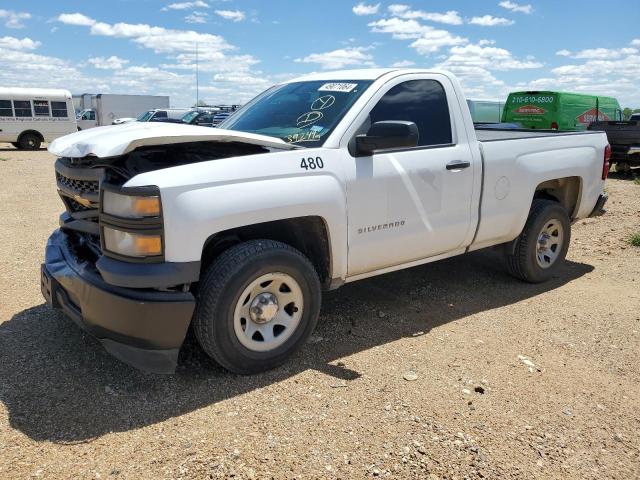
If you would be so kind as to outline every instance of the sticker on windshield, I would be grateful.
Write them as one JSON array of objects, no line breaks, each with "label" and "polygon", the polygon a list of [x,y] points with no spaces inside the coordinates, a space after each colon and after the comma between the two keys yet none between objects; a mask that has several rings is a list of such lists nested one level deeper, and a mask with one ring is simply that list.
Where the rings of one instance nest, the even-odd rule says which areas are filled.
[{"label": "sticker on windshield", "polygon": [[351,83],[326,83],[320,87],[317,91],[328,91],[348,93],[352,91],[359,84]]}]

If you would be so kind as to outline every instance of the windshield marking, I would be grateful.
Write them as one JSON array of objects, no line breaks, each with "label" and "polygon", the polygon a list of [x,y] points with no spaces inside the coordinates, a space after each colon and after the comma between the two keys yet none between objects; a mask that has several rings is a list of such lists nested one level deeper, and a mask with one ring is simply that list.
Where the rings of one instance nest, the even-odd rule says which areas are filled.
[{"label": "windshield marking", "polygon": [[297,118],[296,125],[299,128],[303,128],[313,124],[322,119],[324,115],[321,111],[314,110],[304,113]]},{"label": "windshield marking", "polygon": [[312,110],[322,110],[331,107],[335,102],[335,97],[332,95],[326,95],[316,99],[312,104],[311,107]]}]

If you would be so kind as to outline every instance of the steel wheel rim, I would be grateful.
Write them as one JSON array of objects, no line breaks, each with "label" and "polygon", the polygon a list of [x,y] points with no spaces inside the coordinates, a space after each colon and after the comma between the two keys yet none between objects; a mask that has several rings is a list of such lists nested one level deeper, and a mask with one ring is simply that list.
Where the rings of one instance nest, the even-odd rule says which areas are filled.
[{"label": "steel wheel rim", "polygon": [[259,277],[250,282],[239,297],[234,312],[234,331],[239,342],[247,349],[258,352],[265,352],[273,350],[285,343],[295,332],[301,320],[304,306],[302,289],[296,280],[289,275],[281,272],[274,272]]},{"label": "steel wheel rim", "polygon": [[538,266],[544,269],[551,267],[556,261],[562,249],[564,237],[564,229],[561,222],[556,219],[550,219],[545,223],[538,236],[536,248],[536,259]]}]

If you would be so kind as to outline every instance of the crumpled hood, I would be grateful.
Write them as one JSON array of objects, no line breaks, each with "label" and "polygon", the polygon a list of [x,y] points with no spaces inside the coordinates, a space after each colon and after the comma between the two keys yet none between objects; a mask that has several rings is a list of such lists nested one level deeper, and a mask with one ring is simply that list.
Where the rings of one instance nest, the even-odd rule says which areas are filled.
[{"label": "crumpled hood", "polygon": [[206,127],[157,122],[134,122],[126,124],[92,128],[64,136],[53,141],[49,146],[48,151],[59,157],[81,158],[90,155],[102,158],[113,157],[123,155],[143,146],[164,145],[204,141],[237,142],[290,150],[296,147],[277,138],[249,133]]}]

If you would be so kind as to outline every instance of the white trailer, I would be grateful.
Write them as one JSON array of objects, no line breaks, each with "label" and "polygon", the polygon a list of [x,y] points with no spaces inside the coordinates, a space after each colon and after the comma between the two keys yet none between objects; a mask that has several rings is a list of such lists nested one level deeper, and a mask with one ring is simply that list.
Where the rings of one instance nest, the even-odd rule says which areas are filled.
[{"label": "white trailer", "polygon": [[153,109],[169,107],[169,96],[137,95],[103,94],[96,94],[91,97],[91,107],[85,105],[84,109],[78,114],[78,129],[83,130],[98,126],[112,125],[115,119],[126,117],[135,118],[146,111]]},{"label": "white trailer", "polygon": [[59,137],[75,132],[77,129],[71,93],[67,90],[53,89],[25,88],[0,88],[0,142],[7,142],[13,144],[16,148],[28,150],[36,150],[40,148],[42,142],[49,142]]}]

